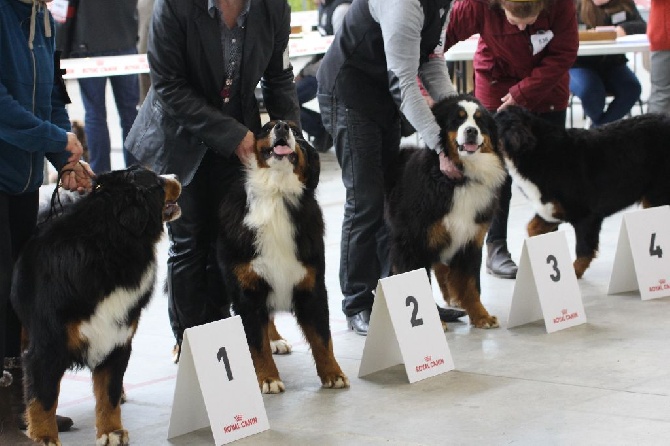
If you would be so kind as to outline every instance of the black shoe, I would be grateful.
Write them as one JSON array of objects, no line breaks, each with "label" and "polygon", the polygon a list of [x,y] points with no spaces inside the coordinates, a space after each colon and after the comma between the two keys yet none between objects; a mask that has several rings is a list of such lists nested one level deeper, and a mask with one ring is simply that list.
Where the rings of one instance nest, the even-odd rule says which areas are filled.
[{"label": "black shoe", "polygon": [[333,140],[330,134],[326,130],[320,135],[315,137],[313,141],[314,148],[320,153],[324,153],[328,152],[333,145]]},{"label": "black shoe", "polygon": [[486,269],[488,273],[500,278],[505,278],[512,279],[516,278],[518,267],[512,259],[507,247],[505,240],[499,240],[487,244],[487,252]]},{"label": "black shoe", "polygon": [[438,305],[437,307],[440,320],[443,322],[459,322],[461,317],[463,317],[467,315],[466,311],[460,309],[450,308],[443,308]]},{"label": "black shoe", "polygon": [[370,310],[364,310],[354,315],[346,317],[348,327],[352,330],[357,334],[363,336],[367,336],[369,324],[370,316],[371,313]]}]

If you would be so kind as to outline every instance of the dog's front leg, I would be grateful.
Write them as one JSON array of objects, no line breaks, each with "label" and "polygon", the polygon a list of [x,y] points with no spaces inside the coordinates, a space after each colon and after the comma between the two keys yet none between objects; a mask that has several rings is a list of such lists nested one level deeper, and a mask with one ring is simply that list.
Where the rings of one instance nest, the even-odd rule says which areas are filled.
[{"label": "dog's front leg", "polygon": [[114,350],[103,363],[95,368],[92,373],[94,394],[96,401],[96,446],[124,446],[129,444],[129,438],[128,431],[124,429],[122,424],[120,403],[123,385],[123,379],[130,355],[130,342],[125,346]]},{"label": "dog's front leg", "polygon": [[[257,377],[258,383],[262,393],[271,394],[276,394],[284,391],[285,387],[279,376],[278,370],[273,358],[268,335],[268,320],[262,321],[258,318],[251,315],[241,315],[246,330],[252,359]],[[252,332],[257,330],[261,331],[252,338],[248,335]],[[253,321],[250,319],[257,319]]]}]

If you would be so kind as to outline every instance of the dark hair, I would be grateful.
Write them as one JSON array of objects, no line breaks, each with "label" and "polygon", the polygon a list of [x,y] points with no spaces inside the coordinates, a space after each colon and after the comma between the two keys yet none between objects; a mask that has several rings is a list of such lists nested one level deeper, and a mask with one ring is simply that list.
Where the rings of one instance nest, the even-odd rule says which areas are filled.
[{"label": "dark hair", "polygon": [[553,0],[490,0],[490,4],[493,6],[498,6],[508,12],[515,17],[523,19],[537,16],[544,10],[548,9],[552,1]]},{"label": "dark hair", "polygon": [[637,8],[632,0],[610,0],[607,4],[600,6],[595,5],[592,0],[581,0],[581,4],[578,12],[580,20],[589,28],[604,25],[608,16],[623,10],[629,13],[635,13]]}]

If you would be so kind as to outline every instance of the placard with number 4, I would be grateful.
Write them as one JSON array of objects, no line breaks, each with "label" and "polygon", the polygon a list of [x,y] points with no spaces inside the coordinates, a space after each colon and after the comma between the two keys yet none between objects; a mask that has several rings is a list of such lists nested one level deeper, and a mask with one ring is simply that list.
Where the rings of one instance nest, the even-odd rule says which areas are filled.
[{"label": "placard with number 4", "polygon": [[608,294],[639,290],[642,300],[646,300],[670,296],[670,206],[662,206],[640,210],[627,212],[623,214],[618,243],[608,290]]}]

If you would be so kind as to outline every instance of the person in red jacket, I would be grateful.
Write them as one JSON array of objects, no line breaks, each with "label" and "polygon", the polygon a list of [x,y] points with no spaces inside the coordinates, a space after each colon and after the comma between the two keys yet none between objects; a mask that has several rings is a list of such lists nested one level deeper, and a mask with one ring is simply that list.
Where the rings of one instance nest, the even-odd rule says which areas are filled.
[{"label": "person in red jacket", "polygon": [[[575,61],[579,44],[577,19],[574,0],[461,0],[453,3],[445,38],[445,51],[458,42],[479,33],[479,40],[473,62],[474,72],[474,94],[488,110],[494,112],[512,104],[517,104],[564,128],[569,96],[569,69]],[[500,207],[494,218],[487,237],[487,272],[501,278],[516,278],[517,267],[507,248],[507,223],[511,193],[511,179],[508,178],[500,197]]]},{"label": "person in red jacket", "polygon": [[651,68],[650,73],[651,89],[648,101],[648,112],[665,113],[670,115],[670,3],[666,0],[652,0],[651,5],[647,30],[651,53]]}]

